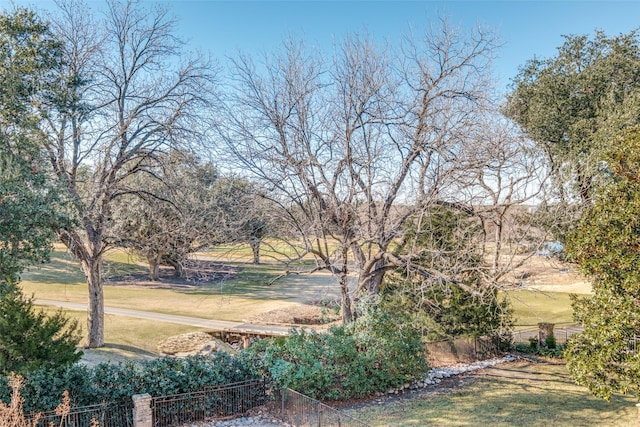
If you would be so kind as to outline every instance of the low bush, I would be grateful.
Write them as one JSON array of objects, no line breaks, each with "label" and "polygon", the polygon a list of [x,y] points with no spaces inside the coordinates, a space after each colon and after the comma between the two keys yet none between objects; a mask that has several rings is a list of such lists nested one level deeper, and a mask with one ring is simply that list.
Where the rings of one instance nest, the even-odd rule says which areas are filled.
[{"label": "low bush", "polygon": [[[197,391],[205,387],[226,384],[255,378],[254,369],[245,360],[231,356],[225,353],[216,353],[210,356],[196,356],[183,359],[163,358],[137,363],[130,362],[118,364],[103,363],[92,368],[77,364],[68,367],[44,368],[25,374],[21,391],[26,412],[38,412],[52,410],[59,404],[62,393],[68,389],[71,406],[75,407],[128,399],[134,394],[148,393],[154,396],[160,396]],[[10,402],[11,390],[7,377],[0,377],[0,399],[5,402]]]},{"label": "low bush", "polygon": [[[38,427],[41,416],[39,413],[32,416],[26,415],[23,407],[24,401],[20,391],[23,384],[23,378],[19,375],[10,374],[8,378],[8,384],[11,389],[11,400],[6,404],[0,401],[0,425],[4,427]],[[64,417],[70,412],[70,401],[67,390],[62,394],[62,401],[55,409],[56,413]],[[91,427],[98,427],[97,421],[92,419]]]},{"label": "low bush", "polygon": [[361,315],[358,320],[348,325],[331,328],[327,333],[306,332],[293,330],[289,337],[261,341],[243,352],[241,357],[257,362],[259,372],[272,380],[276,387],[287,387],[319,399],[333,400],[365,396],[399,386],[424,374],[427,369],[420,333],[403,322],[378,309],[371,309]]},{"label": "low bush", "polygon": [[562,358],[564,352],[565,346],[561,344],[557,344],[554,339],[552,343],[550,339],[546,341],[547,346],[545,347],[538,345],[538,340],[534,338],[529,340],[529,344],[521,343],[516,343],[513,347],[514,350],[521,353],[550,358]]}]

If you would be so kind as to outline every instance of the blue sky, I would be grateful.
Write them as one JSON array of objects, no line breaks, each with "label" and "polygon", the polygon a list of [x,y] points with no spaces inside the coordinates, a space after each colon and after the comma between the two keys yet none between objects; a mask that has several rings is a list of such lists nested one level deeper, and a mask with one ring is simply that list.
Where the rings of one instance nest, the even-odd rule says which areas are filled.
[{"label": "blue sky", "polygon": [[[500,89],[504,90],[509,82],[517,73],[518,67],[535,56],[543,58],[551,56],[563,41],[562,34],[593,34],[595,29],[600,29],[609,35],[626,33],[640,26],[640,1],[461,1],[313,1],[307,0],[271,1],[175,0],[164,1],[142,0],[145,4],[156,3],[169,4],[179,24],[179,34],[188,41],[191,49],[208,51],[224,63],[225,56],[234,55],[236,51],[253,52],[269,51],[279,46],[283,38],[289,35],[304,37],[307,44],[330,52],[333,42],[348,33],[366,31],[379,40],[397,41],[411,27],[419,31],[438,15],[447,15],[452,23],[467,29],[477,24],[494,29],[504,44],[494,65]],[[18,4],[34,4],[45,9],[51,7],[53,2],[49,0],[19,0]],[[89,4],[100,7],[104,2],[97,0],[90,0]],[[0,0],[3,6],[9,5],[11,0]]]},{"label": "blue sky", "polygon": [[497,32],[504,45],[498,52],[495,70],[503,89],[516,74],[519,66],[535,56],[548,58],[563,41],[562,34],[593,34],[595,29],[600,29],[611,35],[626,33],[640,26],[640,1],[362,1],[251,1],[175,0],[170,2],[176,15],[182,22],[181,31],[196,46],[209,49],[215,55],[229,55],[240,49],[248,52],[273,49],[287,34],[304,35],[308,44],[331,50],[332,41],[350,32],[361,32],[364,28],[378,39],[396,41],[412,27],[418,31],[439,15],[447,15],[453,24],[468,28],[478,24],[491,28]]}]

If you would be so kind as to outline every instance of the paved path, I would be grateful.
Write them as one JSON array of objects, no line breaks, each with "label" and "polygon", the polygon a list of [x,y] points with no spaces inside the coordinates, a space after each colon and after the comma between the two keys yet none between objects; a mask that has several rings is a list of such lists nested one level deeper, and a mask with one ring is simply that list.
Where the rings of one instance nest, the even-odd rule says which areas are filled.
[{"label": "paved path", "polygon": [[[229,331],[251,333],[279,335],[288,335],[290,327],[286,326],[251,324],[240,322],[223,321],[176,315],[165,314],[161,313],[105,306],[104,310],[105,314],[124,316],[187,325],[221,331]],[[34,303],[38,305],[54,306],[72,310],[84,311],[88,310],[86,304],[42,299],[35,299]]]}]

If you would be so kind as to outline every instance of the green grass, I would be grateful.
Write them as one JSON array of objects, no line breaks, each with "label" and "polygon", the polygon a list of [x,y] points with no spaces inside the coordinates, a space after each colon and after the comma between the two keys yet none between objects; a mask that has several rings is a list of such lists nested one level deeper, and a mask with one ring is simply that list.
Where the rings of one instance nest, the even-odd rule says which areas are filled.
[{"label": "green grass", "polygon": [[609,403],[591,396],[585,388],[574,384],[564,365],[522,363],[509,368],[505,375],[496,375],[494,371],[487,371],[487,375],[477,375],[465,385],[450,391],[401,400],[381,406],[367,407],[350,413],[354,416],[375,426],[480,426],[618,426],[637,426],[637,412],[634,398],[627,396],[614,396]]},{"label": "green grass", "polygon": [[[109,353],[119,355],[123,358],[129,358],[157,356],[157,344],[168,337],[194,331],[200,331],[205,329],[171,323],[154,321],[123,316],[105,315],[105,335],[106,347],[96,351],[100,353]],[[72,310],[64,310],[66,317],[77,320],[82,330],[86,329],[86,312]],[[39,309],[47,313],[53,313],[59,310],[52,307],[39,307]]]},{"label": "green grass", "polygon": [[[230,261],[228,264],[240,267],[240,273],[230,279],[211,285],[178,290],[139,288],[105,285],[105,303],[110,306],[222,320],[239,321],[268,310],[281,308],[295,300],[304,299],[305,292],[309,292],[308,300],[313,299],[310,289],[327,279],[317,275],[312,277],[292,276],[269,285],[265,285],[283,272],[283,266],[268,264],[258,266]],[[84,276],[78,264],[66,250],[59,247],[52,255],[51,262],[38,267],[34,267],[23,275],[22,286],[27,295],[34,294],[37,298],[84,303],[88,297]],[[516,329],[534,328],[539,321],[561,324],[573,323],[569,294],[524,290],[516,290],[508,293],[516,319]],[[127,252],[113,251],[108,254],[104,269],[106,277],[132,273],[146,273],[146,266],[137,264]],[[332,287],[330,283],[324,287]]]},{"label": "green grass", "polygon": [[[231,321],[242,321],[264,312],[289,307],[302,301],[318,299],[318,295],[337,288],[329,276],[320,274],[309,276],[293,275],[267,286],[266,284],[283,273],[283,267],[275,264],[256,265],[237,262],[226,263],[238,267],[241,271],[232,278],[212,285],[180,289],[165,289],[108,285],[104,287],[105,303],[108,306],[179,315]],[[58,246],[49,263],[32,269],[23,275],[22,287],[27,295],[33,295],[37,298],[82,303],[87,303],[87,290],[84,275],[78,264],[64,248]],[[569,294],[563,293],[545,293],[538,291],[519,290],[509,292],[509,297],[514,307],[517,329],[528,329],[543,321],[560,324],[572,322]],[[128,346],[150,352],[161,338],[157,333],[158,329],[154,322],[107,316],[106,340],[109,344]],[[123,251],[113,251],[107,254],[104,271],[106,276],[147,272],[146,267],[136,263],[129,254]],[[162,324],[162,337],[193,330],[185,326]],[[86,326],[84,314],[76,313],[81,316],[80,325]]]},{"label": "green grass", "polygon": [[[304,294],[305,281],[293,287],[285,281],[279,281],[269,286],[265,284],[282,273],[282,268],[274,265],[263,265],[259,266],[229,263],[241,267],[241,272],[231,279],[212,285],[177,290],[140,288],[108,285],[104,287],[105,303],[108,306],[220,320],[241,321],[266,311],[285,308],[299,303],[292,301]],[[110,315],[105,316],[105,348],[90,351],[107,360],[113,360],[114,356],[137,357],[155,353],[157,343],[167,337],[199,329],[195,327]],[[64,248],[58,246],[54,252],[49,263],[32,268],[22,276],[21,286],[27,295],[42,299],[87,303],[87,290],[84,275],[78,264]],[[132,273],[147,272],[145,266],[138,265],[126,252],[114,251],[108,254],[104,269],[106,277]],[[77,311],[66,311],[70,316],[79,320],[81,327],[86,328],[86,313]]]},{"label": "green grass", "polygon": [[[176,290],[168,289],[104,286],[105,304],[109,306],[221,320],[240,321],[262,312],[292,304],[292,300],[298,296],[294,289],[288,289],[286,283],[279,282],[267,287],[267,282],[282,273],[282,269],[273,265],[257,266],[248,265],[236,277],[211,285]],[[52,255],[50,263],[34,268],[23,274],[21,286],[27,295],[33,295],[37,298],[83,303],[87,301],[87,291],[83,273],[70,254],[58,248]],[[124,253],[115,251],[109,254],[104,270],[107,277],[132,272],[146,272],[144,266],[137,265]]]},{"label": "green grass", "polygon": [[537,327],[537,322],[548,322],[555,323],[559,325],[574,323],[572,312],[570,297],[568,293],[550,292],[544,292],[532,290],[517,290],[508,292],[508,296],[514,310],[516,329],[525,329],[533,327]]}]

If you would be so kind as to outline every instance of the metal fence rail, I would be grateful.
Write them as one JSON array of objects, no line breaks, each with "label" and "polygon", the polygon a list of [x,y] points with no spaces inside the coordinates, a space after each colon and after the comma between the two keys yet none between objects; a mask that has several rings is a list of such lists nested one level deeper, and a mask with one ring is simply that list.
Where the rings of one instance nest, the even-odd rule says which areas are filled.
[{"label": "metal fence rail", "polygon": [[[584,332],[584,327],[577,325],[571,325],[563,327],[557,328],[553,331],[557,344],[563,344],[567,342],[571,336]],[[539,335],[539,328],[531,329],[512,331],[512,339],[514,343],[527,343],[531,339],[538,339]]]},{"label": "metal fence rail", "polygon": [[168,427],[218,417],[223,417],[242,414],[255,407],[264,405],[267,401],[266,392],[266,384],[264,380],[252,380],[229,384],[223,386],[209,387],[202,391],[152,398],[153,427]]},{"label": "metal fence rail", "polygon": [[49,427],[52,422],[55,427],[92,427],[92,420],[96,420],[100,427],[133,427],[133,422],[132,413],[134,404],[130,401],[115,402],[72,408],[69,413],[63,416],[58,414],[54,411],[42,412],[37,427]]},{"label": "metal fence rail", "polygon": [[282,389],[276,396],[276,412],[281,420],[297,427],[368,427],[368,424],[364,423],[314,399],[290,389]]}]

